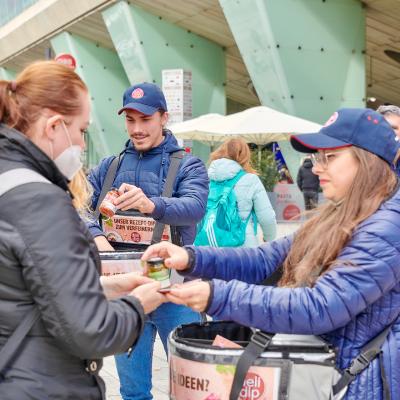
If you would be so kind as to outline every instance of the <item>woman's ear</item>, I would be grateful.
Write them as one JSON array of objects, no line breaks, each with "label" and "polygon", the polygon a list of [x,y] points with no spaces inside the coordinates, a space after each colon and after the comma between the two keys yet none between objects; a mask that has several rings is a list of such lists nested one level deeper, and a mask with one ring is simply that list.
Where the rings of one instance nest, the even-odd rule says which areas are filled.
[{"label": "woman's ear", "polygon": [[54,140],[55,136],[57,133],[58,129],[61,124],[62,120],[62,116],[58,114],[50,117],[49,117],[45,123],[44,132],[46,136],[47,136],[49,140]]}]

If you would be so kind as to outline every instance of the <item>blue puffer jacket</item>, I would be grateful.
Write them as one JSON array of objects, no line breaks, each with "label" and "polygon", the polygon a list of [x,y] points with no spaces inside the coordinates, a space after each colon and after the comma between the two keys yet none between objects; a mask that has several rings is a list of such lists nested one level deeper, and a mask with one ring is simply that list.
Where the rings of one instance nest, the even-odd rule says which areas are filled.
[{"label": "blue puffer jacket", "polygon": [[[373,214],[359,225],[348,244],[339,255],[337,259],[352,262],[339,265],[318,279],[314,287],[280,288],[257,285],[279,267],[285,259],[291,246],[292,238],[283,238],[257,248],[227,249],[193,248],[195,255],[195,264],[189,275],[213,278],[213,292],[207,313],[217,319],[232,320],[247,326],[257,327],[268,332],[273,332],[321,335],[338,349],[337,366],[341,369],[348,367],[352,359],[357,356],[361,348],[393,322],[392,329],[382,348],[386,375],[391,391],[392,400],[400,400],[400,267],[400,189]],[[345,398],[349,400],[381,400],[383,395],[379,361],[377,357],[356,379],[350,386]]]},{"label": "blue puffer jacket", "polygon": [[[191,156],[185,156],[180,166],[174,183],[173,198],[160,197],[164,186],[170,162],[169,154],[181,149],[172,133],[166,130],[164,141],[157,147],[145,152],[137,152],[129,140],[124,155],[117,171],[113,186],[118,187],[123,183],[133,184],[141,189],[155,204],[155,209],[153,213],[148,215],[156,220],[176,227],[182,238],[183,244],[192,244],[196,233],[196,224],[204,216],[208,193],[208,177],[204,163],[198,158]],[[109,157],[102,160],[100,164],[90,173],[88,178],[94,189],[92,204],[93,209],[95,209],[107,171],[114,157]],[[104,234],[96,221],[89,224],[89,229],[94,237]]]}]

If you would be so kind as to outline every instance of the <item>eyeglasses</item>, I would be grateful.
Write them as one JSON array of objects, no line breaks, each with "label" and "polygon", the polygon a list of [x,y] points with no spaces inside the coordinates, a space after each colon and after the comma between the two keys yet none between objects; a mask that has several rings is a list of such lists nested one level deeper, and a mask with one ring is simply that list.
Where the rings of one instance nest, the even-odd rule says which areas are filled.
[{"label": "eyeglasses", "polygon": [[314,153],[311,154],[311,159],[313,166],[317,166],[317,164],[321,167],[325,169],[329,166],[329,163],[333,161],[336,157],[346,151],[344,150],[345,151],[335,152],[326,152],[322,151]]}]

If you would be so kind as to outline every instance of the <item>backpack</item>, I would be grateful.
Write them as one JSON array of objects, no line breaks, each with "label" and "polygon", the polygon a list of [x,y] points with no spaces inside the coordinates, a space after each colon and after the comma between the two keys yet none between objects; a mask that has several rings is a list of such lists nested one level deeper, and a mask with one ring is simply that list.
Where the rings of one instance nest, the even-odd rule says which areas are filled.
[{"label": "backpack", "polygon": [[234,187],[239,180],[246,172],[241,170],[235,177],[229,180],[221,181],[211,181],[205,216],[198,225],[196,238],[193,245],[200,246],[223,247],[236,247],[240,246],[245,242],[246,234],[246,227],[250,217],[254,213],[251,212],[248,218],[244,221],[240,218]]}]

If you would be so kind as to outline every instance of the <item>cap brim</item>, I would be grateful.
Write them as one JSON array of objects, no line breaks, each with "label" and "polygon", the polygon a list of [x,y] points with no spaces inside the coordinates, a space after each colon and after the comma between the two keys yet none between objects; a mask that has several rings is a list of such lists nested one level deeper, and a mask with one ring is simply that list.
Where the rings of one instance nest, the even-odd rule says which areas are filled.
[{"label": "cap brim", "polygon": [[345,147],[351,146],[351,144],[331,137],[320,133],[309,133],[311,134],[292,135],[290,138],[290,142],[293,148],[298,151],[304,153],[313,153],[319,150],[333,150]]},{"label": "cap brim", "polygon": [[158,109],[158,108],[139,103],[128,103],[122,108],[118,111],[118,115],[120,115],[123,111],[130,110],[135,110],[146,115],[152,115],[159,110]]}]

